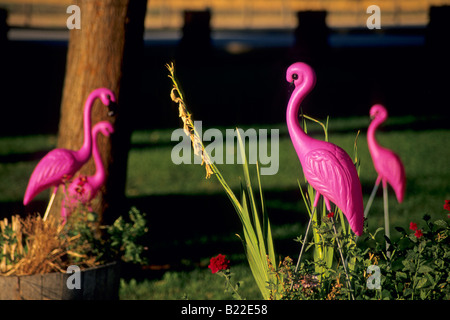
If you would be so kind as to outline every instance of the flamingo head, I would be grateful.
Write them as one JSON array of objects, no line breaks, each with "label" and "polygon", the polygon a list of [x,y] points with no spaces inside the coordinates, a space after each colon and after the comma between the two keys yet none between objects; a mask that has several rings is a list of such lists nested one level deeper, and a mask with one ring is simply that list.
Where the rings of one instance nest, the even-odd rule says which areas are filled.
[{"label": "flamingo head", "polygon": [[104,136],[109,137],[113,132],[114,134],[114,128],[112,124],[110,122],[106,121],[99,121],[94,127],[94,132],[96,131],[100,131]]},{"label": "flamingo head", "polygon": [[376,104],[372,106],[370,110],[370,116],[372,120],[376,119],[377,120],[380,122],[382,122],[386,120],[388,116],[388,113],[385,107],[379,104]]},{"label": "flamingo head", "polygon": [[113,116],[115,115],[117,111],[117,107],[118,107],[115,95],[110,89],[106,88],[99,88],[95,90],[93,92],[94,95],[95,93],[105,106],[108,106],[109,112],[108,110],[108,114],[109,116]]},{"label": "flamingo head", "polygon": [[315,84],[316,80],[315,72],[310,66],[302,62],[298,62],[293,64],[287,69],[286,78],[287,81],[294,84],[297,89],[300,86],[304,86],[309,92]]},{"label": "flamingo head", "polygon": [[112,102],[116,102],[116,98],[115,95],[110,89],[106,88],[98,88],[91,93],[95,95],[102,101],[103,104],[107,106]]}]

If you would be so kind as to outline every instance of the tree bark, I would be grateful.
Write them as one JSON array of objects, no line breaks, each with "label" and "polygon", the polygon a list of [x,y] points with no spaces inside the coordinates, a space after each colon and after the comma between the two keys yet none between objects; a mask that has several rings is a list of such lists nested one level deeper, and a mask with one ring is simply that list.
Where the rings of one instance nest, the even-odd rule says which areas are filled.
[{"label": "tree bark", "polygon": [[[110,121],[115,126],[115,133],[108,139],[99,134],[98,145],[104,162],[107,180],[93,205],[93,211],[100,215],[100,220],[106,223],[110,223],[127,209],[125,205],[125,190],[127,163],[131,132],[130,115],[133,111],[133,106],[140,102],[140,64],[142,60],[144,23],[147,4],[147,0],[79,0],[74,3],[80,7],[81,15],[81,29],[71,29],[68,49],[58,137],[58,148],[78,150],[83,142],[83,116],[84,104],[91,91],[100,87],[109,88],[115,93],[118,105],[117,113],[113,118],[107,115],[108,110],[98,99],[93,105],[91,117],[93,125],[102,120]],[[60,214],[63,194],[60,189],[53,205],[51,214]],[[91,158],[79,173],[92,176],[95,171],[95,164]]]}]

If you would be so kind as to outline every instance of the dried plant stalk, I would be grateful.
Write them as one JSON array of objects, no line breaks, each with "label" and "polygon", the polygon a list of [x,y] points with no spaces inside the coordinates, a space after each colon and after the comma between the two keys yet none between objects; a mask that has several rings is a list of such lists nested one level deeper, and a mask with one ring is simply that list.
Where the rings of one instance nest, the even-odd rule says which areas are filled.
[{"label": "dried plant stalk", "polygon": [[67,268],[71,263],[71,257],[84,258],[82,265],[91,267],[96,266],[95,257],[90,258],[75,251],[85,249],[87,244],[77,244],[78,236],[74,236],[70,237],[65,234],[64,224],[62,224],[55,218],[50,215],[46,222],[39,215],[33,216],[29,216],[23,219],[17,215],[11,218],[11,225],[6,218],[0,222],[0,241],[2,257],[0,264],[0,275],[6,276],[13,275],[22,275],[41,274],[58,271],[59,272],[66,272]]},{"label": "dried plant stalk", "polygon": [[17,216],[12,216],[10,225],[6,218],[0,222],[1,239],[0,237],[1,250],[0,273],[5,273],[9,271],[12,267],[11,263],[8,263],[8,261],[13,261],[17,258],[24,255],[25,251],[22,242],[22,233],[20,220],[20,216],[16,215]]},{"label": "dried plant stalk", "polygon": [[198,134],[195,129],[193,120],[191,115],[187,109],[184,100],[181,90],[175,77],[174,64],[172,63],[170,64],[166,64],[166,68],[168,69],[170,73],[169,78],[171,78],[173,83],[173,87],[171,91],[170,96],[172,101],[179,104],[179,116],[183,122],[183,129],[186,135],[190,137],[195,155],[199,156],[203,159],[201,165],[205,164],[206,175],[206,179],[210,178],[211,175],[215,173],[213,165],[208,154],[205,150],[202,142]]}]

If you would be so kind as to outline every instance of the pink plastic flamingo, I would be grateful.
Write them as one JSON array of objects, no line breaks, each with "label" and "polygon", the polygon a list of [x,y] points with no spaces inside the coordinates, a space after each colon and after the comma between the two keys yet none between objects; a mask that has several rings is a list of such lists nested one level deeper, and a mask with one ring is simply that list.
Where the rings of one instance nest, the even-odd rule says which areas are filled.
[{"label": "pink plastic flamingo", "polygon": [[363,202],[361,184],[355,167],[351,159],[345,151],[334,144],[309,137],[301,127],[298,121],[298,116],[300,105],[306,95],[311,91],[315,84],[315,74],[312,68],[306,64],[298,62],[288,67],[286,78],[288,82],[294,81],[295,87],[288,104],[286,117],[289,134],[302,166],[305,177],[309,183],[316,191],[313,207],[316,208],[320,195],[322,195],[328,211],[331,211],[330,201],[336,204],[343,212],[350,224],[351,228],[356,235],[362,235],[363,229]]},{"label": "pink plastic flamingo", "polygon": [[112,110],[111,107],[115,105],[116,100],[115,96],[111,90],[104,88],[100,88],[94,90],[87,98],[84,109],[84,141],[82,147],[77,151],[59,148],[51,151],[41,159],[35,168],[30,178],[24,197],[23,205],[26,205],[39,193],[48,188],[53,186],[54,190],[45,214],[44,220],[48,213],[59,185],[63,184],[69,179],[87,162],[91,155],[92,142],[91,127],[91,110],[94,102],[98,97],[104,105],[110,107],[109,114],[111,115]]},{"label": "pink plastic flamingo", "polygon": [[[304,175],[308,182],[316,191],[313,208],[295,270],[297,271],[306,241],[308,233],[320,196],[323,195],[327,210],[331,211],[330,201],[336,204],[342,211],[349,222],[352,229],[358,236],[362,235],[363,229],[363,202],[361,184],[355,167],[351,159],[346,152],[339,147],[331,143],[314,139],[308,136],[301,127],[298,121],[298,117],[300,105],[304,98],[313,88],[315,84],[315,74],[312,68],[306,64],[298,62],[290,66],[287,71],[286,78],[288,82],[294,82],[295,87],[288,104],[286,116],[289,134],[302,166]],[[338,247],[346,275],[349,289],[351,286],[340,244],[337,239]],[[334,232],[337,233],[332,217]]]},{"label": "pink plastic flamingo", "polygon": [[[397,199],[400,204],[403,201],[406,188],[406,177],[405,170],[400,158],[392,151],[379,145],[375,137],[375,133],[377,129],[388,117],[388,112],[384,106],[377,104],[370,109],[370,115],[373,120],[369,126],[367,136],[368,145],[375,169],[378,174],[375,185],[368,202],[364,215],[367,216],[380,182],[382,182],[383,188],[384,207],[385,215],[385,235],[390,238],[389,221],[389,216],[387,192],[387,182],[391,185],[394,190]],[[389,247],[387,243],[387,248]]]},{"label": "pink plastic flamingo", "polygon": [[[112,124],[107,121],[101,121],[95,125],[92,131],[93,142],[92,147],[92,153],[96,167],[96,171],[94,175],[90,176],[81,175],[72,181],[67,190],[68,197],[71,201],[70,207],[79,202],[85,204],[89,204],[90,201],[94,199],[100,189],[104,184],[106,179],[104,167],[97,143],[97,135],[101,132],[104,136],[109,137],[114,131]],[[63,204],[61,216],[65,222],[70,214]]]}]

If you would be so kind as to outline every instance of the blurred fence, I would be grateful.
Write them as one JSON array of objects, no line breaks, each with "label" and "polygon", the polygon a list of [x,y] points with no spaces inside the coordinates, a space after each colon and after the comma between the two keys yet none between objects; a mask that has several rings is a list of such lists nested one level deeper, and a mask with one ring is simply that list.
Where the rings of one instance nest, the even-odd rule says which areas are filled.
[{"label": "blurred fence", "polygon": [[[279,29],[293,29],[297,24],[296,12],[310,10],[324,10],[328,11],[327,22],[329,27],[365,27],[368,16],[366,9],[371,5],[379,5],[381,12],[382,26],[395,26],[426,25],[428,21],[428,11],[430,6],[450,5],[450,0],[320,0],[314,1],[308,0],[184,0],[148,0],[146,23],[146,29],[180,29],[184,24],[183,16],[184,10],[201,10],[210,9],[212,14],[211,25],[212,29],[260,29],[264,28]],[[16,27],[65,28],[68,15],[66,11],[67,6],[74,4],[75,0],[0,0],[0,6],[8,10],[8,25]]]}]

